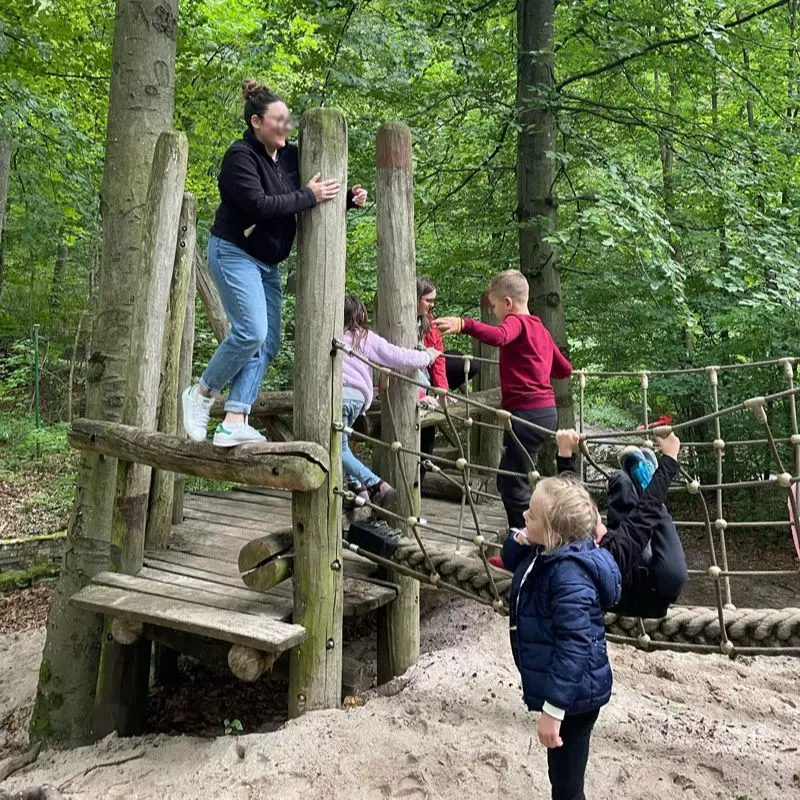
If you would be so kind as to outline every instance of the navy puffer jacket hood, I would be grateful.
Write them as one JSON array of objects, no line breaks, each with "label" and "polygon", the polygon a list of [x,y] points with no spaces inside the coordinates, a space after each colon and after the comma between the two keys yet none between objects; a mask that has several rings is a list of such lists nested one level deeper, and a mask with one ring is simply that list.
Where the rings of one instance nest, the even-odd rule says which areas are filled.
[{"label": "navy puffer jacket hood", "polygon": [[588,540],[569,544],[547,554],[538,548],[520,546],[510,535],[503,550],[503,562],[515,572],[509,600],[512,653],[522,677],[524,699],[530,710],[560,710],[570,715],[595,710],[609,701],[612,687],[612,675],[607,652],[602,612],[618,602],[621,590],[621,574],[611,555]]}]

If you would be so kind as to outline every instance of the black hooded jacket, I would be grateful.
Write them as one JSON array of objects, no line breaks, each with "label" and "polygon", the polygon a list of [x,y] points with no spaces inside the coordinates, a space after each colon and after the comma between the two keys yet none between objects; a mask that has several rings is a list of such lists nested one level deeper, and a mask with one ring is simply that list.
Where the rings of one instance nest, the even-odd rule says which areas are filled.
[{"label": "black hooded jacket", "polygon": [[218,180],[221,201],[211,231],[213,235],[234,244],[258,260],[268,265],[277,265],[289,255],[296,232],[296,214],[317,204],[312,189],[300,186],[298,155],[297,146],[289,144],[279,150],[273,160],[251,130],[247,130],[242,139],[231,144],[224,156]]}]

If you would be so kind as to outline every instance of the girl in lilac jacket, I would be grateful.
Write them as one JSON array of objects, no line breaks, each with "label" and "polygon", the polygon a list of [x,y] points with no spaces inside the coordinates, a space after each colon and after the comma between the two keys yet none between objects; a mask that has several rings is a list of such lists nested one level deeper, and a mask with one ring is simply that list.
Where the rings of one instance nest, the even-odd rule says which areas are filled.
[{"label": "girl in lilac jacket", "polygon": [[[364,305],[355,295],[346,295],[344,309],[344,342],[356,353],[372,362],[400,372],[428,368],[442,353],[432,348],[420,350],[400,347],[393,345],[369,329],[369,319]],[[374,395],[371,366],[348,354],[343,361],[343,402],[342,421],[345,428],[352,428],[359,415],[370,408]],[[347,433],[342,434],[342,460],[343,468],[350,490],[377,506],[389,505],[396,494],[395,490],[367,467],[357,458],[350,448]]]}]

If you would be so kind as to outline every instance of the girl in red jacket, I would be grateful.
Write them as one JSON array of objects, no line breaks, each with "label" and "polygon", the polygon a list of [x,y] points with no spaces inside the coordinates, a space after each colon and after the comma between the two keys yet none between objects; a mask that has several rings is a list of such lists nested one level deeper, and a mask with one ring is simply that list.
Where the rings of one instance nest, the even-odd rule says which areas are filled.
[{"label": "girl in red jacket", "polygon": [[[453,390],[460,388],[465,382],[464,375],[464,365],[462,354],[455,350],[445,351],[441,333],[434,323],[433,311],[437,296],[436,285],[427,277],[417,276],[418,317],[418,338],[420,345],[427,349],[431,348],[446,354],[444,358],[436,359],[423,375],[431,387]],[[435,437],[435,426],[421,428],[420,441],[420,451],[429,455],[433,452]],[[435,398],[420,391],[420,401],[434,410],[439,406]],[[479,365],[472,362],[467,379],[471,379],[479,372]],[[425,469],[422,465],[420,477],[422,482],[425,475]]]}]

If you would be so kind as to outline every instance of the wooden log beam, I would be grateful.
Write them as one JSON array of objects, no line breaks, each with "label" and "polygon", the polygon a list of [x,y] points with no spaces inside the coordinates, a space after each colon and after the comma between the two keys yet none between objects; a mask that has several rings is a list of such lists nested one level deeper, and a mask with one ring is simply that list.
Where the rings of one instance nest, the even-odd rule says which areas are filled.
[{"label": "wooden log beam", "polygon": [[[180,364],[185,322],[192,275],[196,233],[196,206],[194,194],[184,193],[180,214],[177,244],[164,333],[164,345],[162,351],[161,379],[158,392],[157,430],[168,434],[177,435],[179,396],[181,390],[179,382]],[[175,478],[174,473],[155,469],[152,474],[150,497],[144,546],[148,549],[166,549],[172,524]]]},{"label": "wooden log beam", "polygon": [[265,592],[290,577],[293,572],[292,536],[290,532],[272,534],[252,540],[241,548],[238,559],[238,565],[244,583],[248,588],[261,592]]},{"label": "wooden log beam", "polygon": [[143,633],[143,623],[120,617],[114,617],[111,623],[111,634],[115,642],[121,645],[129,645],[133,644],[139,640]]},{"label": "wooden log beam", "polygon": [[[178,370],[178,394],[191,383],[194,345],[195,326],[196,276],[193,268],[190,278],[189,286]],[[180,524],[183,520],[183,511],[185,480],[183,475],[175,474],[172,519],[173,524]],[[182,403],[177,401],[177,420],[176,429],[179,437],[188,438],[183,428]]]},{"label": "wooden log beam", "polygon": [[249,444],[227,449],[213,447],[210,442],[197,443],[159,432],[143,430],[137,427],[91,420],[79,419],[74,421],[68,434],[69,443],[76,449],[104,454],[124,461],[147,465],[178,473],[224,481],[235,481],[251,485],[302,492],[318,489],[327,478],[329,467],[329,455],[322,446],[314,442],[265,443]]},{"label": "wooden log beam", "polygon": [[240,645],[233,645],[230,649],[227,657],[228,665],[234,676],[245,682],[252,683],[256,682],[266,670],[272,667],[279,656],[279,653],[268,653]]},{"label": "wooden log beam", "polygon": [[[341,337],[343,327],[346,247],[345,192],[343,188],[336,199],[320,204],[299,216],[297,259],[297,319],[294,362],[296,388],[294,422],[295,438],[318,442],[330,452],[330,466],[327,479],[316,492],[294,493],[292,507],[294,542],[294,620],[307,630],[307,640],[293,653],[290,661],[289,712],[293,718],[309,710],[339,707],[341,693],[343,592],[342,570],[341,499],[333,491],[341,485],[341,436],[332,430],[332,421],[341,419],[342,403],[341,352],[332,350],[333,339]],[[336,109],[316,108],[303,114],[300,129],[300,182],[308,181],[316,172],[347,186],[347,128],[343,115]]]},{"label": "wooden log beam", "polygon": [[[273,417],[292,414],[294,410],[294,393],[291,389],[286,391],[260,392],[250,411],[250,416],[255,418],[266,417]],[[224,399],[218,398],[212,407],[212,416],[219,417],[224,417]]]},{"label": "wooden log beam", "polygon": [[[138,286],[134,299],[122,423],[146,430],[156,429],[165,324],[176,253],[188,157],[188,142],[183,132],[165,131],[157,139],[144,210],[143,240],[138,267]],[[122,735],[134,735],[142,731],[146,714],[151,647],[142,640],[128,646],[118,645],[110,634],[110,623],[106,618],[98,673],[92,735],[101,739],[113,730]],[[118,464],[116,490],[110,533],[110,568],[120,572],[133,575],[142,568],[151,479],[151,467],[141,463],[123,462]]]},{"label": "wooden log beam", "polygon": [[210,273],[208,264],[201,251],[197,249],[194,256],[194,263],[196,275],[197,289],[204,307],[209,324],[216,339],[219,343],[224,339],[231,327],[221,301],[218,290]]},{"label": "wooden log beam", "polygon": [[[377,331],[392,343],[404,347],[414,347],[416,343],[416,279],[412,152],[411,131],[405,124],[390,123],[379,126],[376,143],[377,173],[376,185],[378,262],[377,279],[378,296],[385,301],[377,305]],[[384,683],[401,674],[418,660],[420,645],[419,616],[419,582],[400,573],[389,570],[389,580],[399,585],[400,591],[396,600],[380,611],[378,634],[378,682]],[[391,402],[393,414],[388,414],[388,407],[382,407],[381,424],[383,441],[399,441],[406,447],[419,450],[417,387],[405,382],[394,380],[389,382],[386,394]],[[381,460],[385,479],[398,490],[394,511],[404,517],[420,515],[418,458],[404,453],[392,453]],[[404,532],[411,533],[404,525]]]}]

